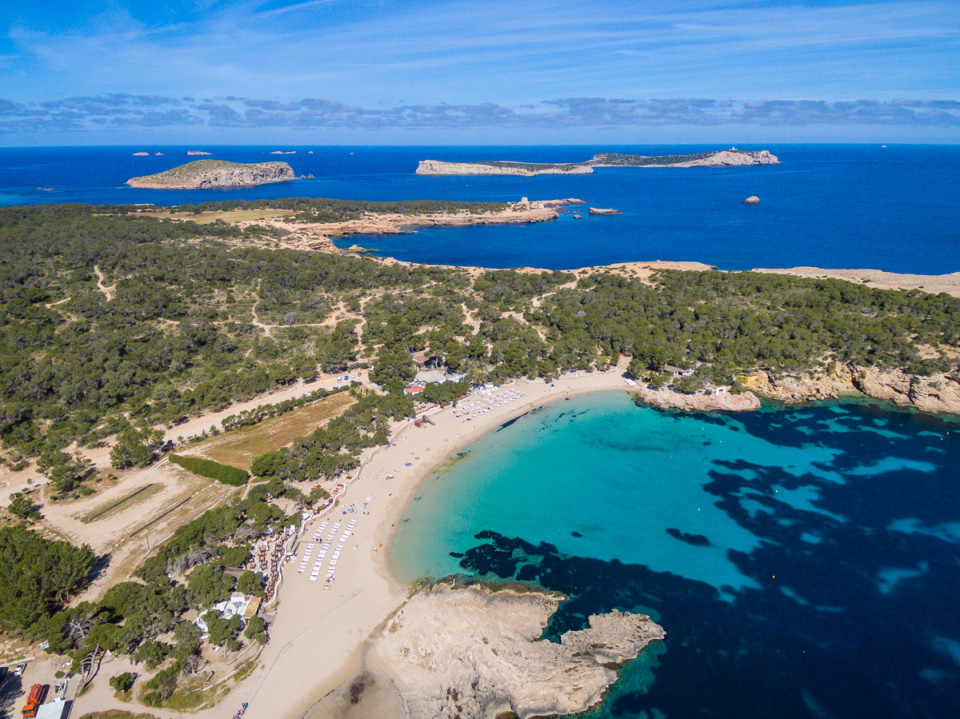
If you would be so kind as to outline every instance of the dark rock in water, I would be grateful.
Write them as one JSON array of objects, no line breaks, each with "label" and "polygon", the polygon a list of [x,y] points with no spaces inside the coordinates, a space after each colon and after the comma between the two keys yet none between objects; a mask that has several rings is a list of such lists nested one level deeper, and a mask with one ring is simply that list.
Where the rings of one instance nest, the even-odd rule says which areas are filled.
[{"label": "dark rock in water", "polygon": [[449,551],[449,556],[456,558],[463,558],[465,554],[461,553],[452,551],[450,553]]},{"label": "dark rock in water", "polygon": [[576,531],[571,531],[571,536],[578,538],[581,538],[583,535],[580,533]]},{"label": "dark rock in water", "polygon": [[671,536],[679,540],[687,543],[693,546],[710,546],[710,542],[707,536],[696,534],[692,534],[683,532],[675,528],[669,528],[665,531]]}]

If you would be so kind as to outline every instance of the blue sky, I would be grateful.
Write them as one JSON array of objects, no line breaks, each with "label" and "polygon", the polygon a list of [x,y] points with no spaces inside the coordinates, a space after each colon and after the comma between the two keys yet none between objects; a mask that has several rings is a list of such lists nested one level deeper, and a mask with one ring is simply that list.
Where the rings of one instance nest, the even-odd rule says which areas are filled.
[{"label": "blue sky", "polygon": [[554,1],[278,0],[235,2],[212,0],[46,0],[0,5],[0,145],[183,143],[396,144],[490,144],[819,141],[960,142],[960,2],[956,0],[902,0],[895,2],[724,2],[717,0]]}]

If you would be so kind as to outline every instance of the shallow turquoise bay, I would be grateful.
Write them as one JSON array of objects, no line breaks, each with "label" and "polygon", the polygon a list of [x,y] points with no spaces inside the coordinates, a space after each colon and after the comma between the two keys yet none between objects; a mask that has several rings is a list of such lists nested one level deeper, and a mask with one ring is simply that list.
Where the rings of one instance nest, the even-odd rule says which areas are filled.
[{"label": "shallow turquoise bay", "polygon": [[859,716],[872,707],[888,716],[940,716],[960,684],[960,624],[953,609],[960,580],[960,424],[951,420],[869,404],[833,403],[797,408],[769,408],[742,415],[690,415],[636,406],[626,393],[611,392],[558,401],[488,434],[426,480],[404,518],[392,545],[393,570],[405,580],[461,573],[496,580],[526,580],[570,595],[548,628],[547,637],[582,625],[590,613],[615,609],[648,611],[668,629],[665,644],[633,666],[600,712],[604,716],[689,716],[731,712],[751,716]]}]

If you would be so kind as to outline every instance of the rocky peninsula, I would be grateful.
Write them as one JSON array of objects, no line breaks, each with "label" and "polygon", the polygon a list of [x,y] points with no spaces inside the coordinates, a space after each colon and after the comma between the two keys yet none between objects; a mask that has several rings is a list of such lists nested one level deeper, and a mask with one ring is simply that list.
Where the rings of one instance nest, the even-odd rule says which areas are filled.
[{"label": "rocky peninsula", "polygon": [[638,656],[649,643],[664,639],[665,631],[647,616],[617,612],[590,616],[588,629],[563,633],[559,644],[539,638],[564,597],[550,593],[491,588],[475,585],[460,589],[444,584],[415,594],[374,636],[366,659],[369,667],[395,684],[408,719],[475,718],[499,716],[534,717],[578,714],[598,704],[618,676],[618,666]]},{"label": "rocky peninsula", "polygon": [[153,175],[131,178],[125,183],[131,187],[150,189],[208,189],[249,187],[272,183],[291,181],[297,179],[290,165],[284,162],[270,162],[246,164],[217,160],[197,160]]},{"label": "rocky peninsula", "polygon": [[726,150],[676,155],[652,156],[612,153],[597,153],[590,160],[574,163],[530,163],[498,160],[466,162],[449,162],[433,160],[422,160],[415,172],[419,175],[512,175],[528,177],[545,174],[590,174],[598,167],[734,167],[758,165],[779,164],[779,159],[767,150],[747,151],[734,148]]}]

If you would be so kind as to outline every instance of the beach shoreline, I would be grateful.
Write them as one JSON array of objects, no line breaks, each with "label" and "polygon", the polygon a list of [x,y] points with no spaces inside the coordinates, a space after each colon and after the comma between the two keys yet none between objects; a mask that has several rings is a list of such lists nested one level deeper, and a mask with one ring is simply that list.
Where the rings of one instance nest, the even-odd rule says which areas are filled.
[{"label": "beach shoreline", "polygon": [[[331,591],[322,590],[323,581],[313,582],[296,571],[295,562],[285,565],[285,578],[280,588],[277,618],[259,668],[230,693],[226,704],[248,701],[253,716],[266,715],[294,719],[304,716],[315,703],[364,670],[364,648],[370,635],[410,596],[411,585],[394,575],[390,550],[397,526],[426,479],[455,455],[497,427],[548,404],[571,397],[602,391],[630,391],[622,376],[624,367],[614,367],[607,371],[570,373],[549,384],[541,380],[520,380],[492,391],[493,396],[511,389],[526,395],[489,411],[468,422],[454,416],[450,405],[430,413],[431,422],[417,428],[411,420],[397,425],[388,446],[371,450],[337,507],[322,518],[310,520],[301,538],[301,549],[324,520],[334,522],[355,515],[358,521],[349,542],[360,546],[346,548],[346,561],[338,570]],[[216,709],[197,713],[197,717],[215,716]],[[311,645],[322,646],[323,651],[312,651]]]}]

